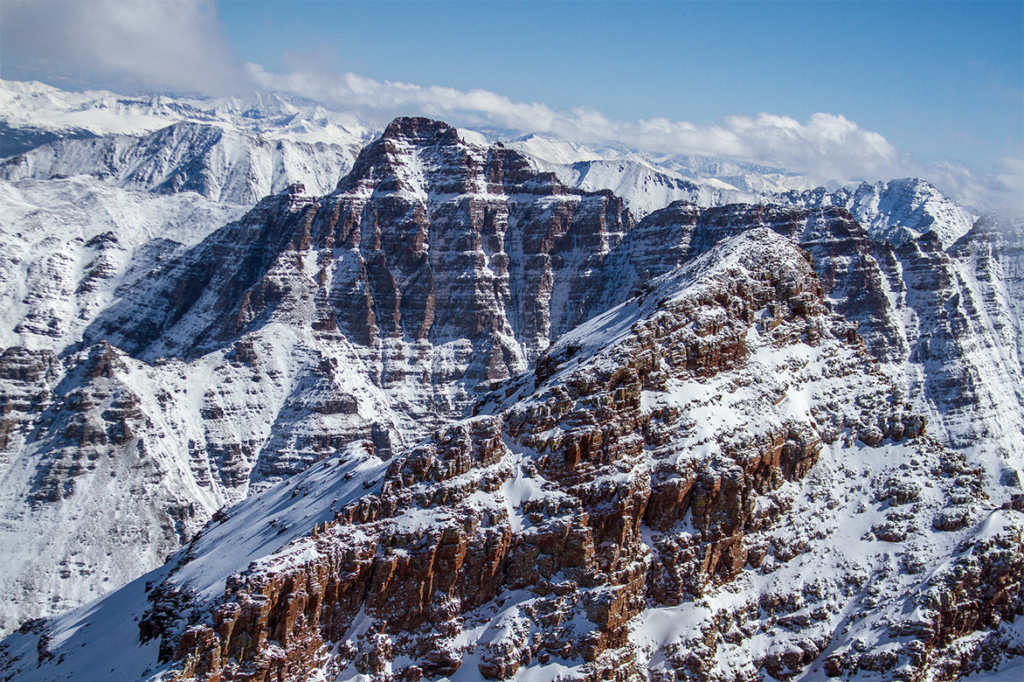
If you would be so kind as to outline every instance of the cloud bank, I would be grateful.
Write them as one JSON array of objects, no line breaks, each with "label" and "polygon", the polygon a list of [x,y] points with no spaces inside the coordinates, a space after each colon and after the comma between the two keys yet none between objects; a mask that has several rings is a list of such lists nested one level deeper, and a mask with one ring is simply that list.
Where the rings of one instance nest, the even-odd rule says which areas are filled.
[{"label": "cloud bank", "polygon": [[321,73],[273,74],[256,64],[247,64],[252,78],[261,88],[295,93],[340,107],[389,112],[413,111],[468,126],[490,126],[526,132],[549,134],[578,143],[621,144],[651,152],[718,156],[799,170],[830,179],[873,176],[890,171],[899,164],[899,152],[881,135],[862,129],[841,115],[817,113],[803,124],[789,117],[763,114],[753,117],[727,117],[722,124],[696,124],[659,118],[632,122],[613,120],[592,109],[580,108],[557,112],[542,104],[518,102],[485,90],[460,91],[452,88],[428,87],[396,82],[379,82],[349,72],[328,77]]},{"label": "cloud bank", "polygon": [[3,0],[0,39],[7,78],[57,80],[65,84],[109,87],[154,88],[217,94],[233,91],[246,81],[246,76],[233,59],[221,33],[214,2],[205,0]]}]

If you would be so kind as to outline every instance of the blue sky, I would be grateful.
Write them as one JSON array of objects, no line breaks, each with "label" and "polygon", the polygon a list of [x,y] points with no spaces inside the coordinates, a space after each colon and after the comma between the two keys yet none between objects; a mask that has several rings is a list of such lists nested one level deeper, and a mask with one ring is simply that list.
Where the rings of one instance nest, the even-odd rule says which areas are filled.
[{"label": "blue sky", "polygon": [[238,57],[280,73],[302,64],[314,64],[371,78],[469,90],[486,89],[518,101],[543,103],[557,111],[585,105],[616,119],[680,118],[698,123],[731,115],[754,116],[762,111],[804,120],[816,111],[840,114],[927,158],[953,157],[971,163],[989,163],[1024,145],[1024,2],[767,2],[434,3],[230,2],[221,3],[219,12],[229,44]]},{"label": "blue sky", "polygon": [[759,2],[281,2],[178,0],[169,3],[102,0],[75,3],[3,0],[0,6],[0,76],[13,79],[35,78],[66,87],[187,90],[221,93],[271,87],[319,99],[339,108],[353,108],[378,121],[396,114],[427,114],[469,126],[493,126],[559,135],[588,143],[623,143],[652,151],[718,154],[834,177],[873,179],[929,173],[950,185],[986,178],[1016,187],[1024,175],[1024,3],[1017,1]]}]

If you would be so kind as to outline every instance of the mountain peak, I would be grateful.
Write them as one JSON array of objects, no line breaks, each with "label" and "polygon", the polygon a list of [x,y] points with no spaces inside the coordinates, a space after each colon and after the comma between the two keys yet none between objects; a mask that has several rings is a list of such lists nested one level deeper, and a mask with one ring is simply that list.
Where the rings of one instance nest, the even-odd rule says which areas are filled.
[{"label": "mountain peak", "polygon": [[416,145],[449,145],[458,143],[459,137],[456,129],[443,122],[423,117],[398,117],[389,124],[382,135],[382,139],[404,139]]}]

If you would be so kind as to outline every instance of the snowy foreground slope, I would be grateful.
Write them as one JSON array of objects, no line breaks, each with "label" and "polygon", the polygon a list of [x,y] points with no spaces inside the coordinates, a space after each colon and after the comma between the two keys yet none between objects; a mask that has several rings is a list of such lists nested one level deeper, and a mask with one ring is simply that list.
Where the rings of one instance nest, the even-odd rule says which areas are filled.
[{"label": "snowy foreground slope", "polygon": [[478,415],[439,430],[406,453],[385,461],[353,446],[222,514],[164,567],[87,607],[48,622],[34,622],[4,641],[3,664],[18,679],[260,678],[417,679],[421,677],[555,679],[746,679],[765,673],[782,678],[951,679],[973,670],[1006,666],[1024,652],[1020,616],[1024,515],[1006,489],[985,493],[985,472],[925,434],[925,420],[904,402],[843,317],[829,313],[808,258],[787,238],[761,227],[728,240],[644,287],[638,296],[566,334],[539,360],[536,371],[511,378],[482,403]]}]

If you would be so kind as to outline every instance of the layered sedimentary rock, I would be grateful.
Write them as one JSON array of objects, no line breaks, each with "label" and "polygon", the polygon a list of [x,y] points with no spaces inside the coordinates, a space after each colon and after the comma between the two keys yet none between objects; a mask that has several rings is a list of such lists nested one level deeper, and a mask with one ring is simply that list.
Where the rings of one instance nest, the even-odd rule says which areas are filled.
[{"label": "layered sedimentary rock", "polygon": [[[398,119],[365,151],[332,194],[315,198],[296,185],[199,241],[146,243],[110,230],[67,242],[51,265],[60,285],[10,307],[20,315],[7,332],[19,340],[0,357],[0,461],[12,538],[47,538],[52,527],[86,529],[99,539],[87,553],[21,541],[3,594],[65,594],[67,602],[31,604],[36,614],[69,605],[159,564],[162,554],[188,543],[168,564],[91,610],[28,624],[2,646],[3,666],[20,675],[209,678],[340,676],[403,680],[457,675],[506,678],[528,666],[539,677],[732,680],[812,674],[887,679],[950,679],[1024,654],[1014,620],[1020,613],[1021,329],[1020,223],[984,219],[950,246],[929,229],[878,242],[842,207],[672,205],[635,223],[615,195],[570,190],[509,148],[468,145],[454,128],[426,119]],[[114,623],[109,640],[122,642],[126,658],[92,639],[85,624]]]},{"label": "layered sedimentary rock", "polygon": [[308,327],[327,343],[340,336],[358,346],[371,376],[411,419],[408,428],[418,433],[465,413],[472,403],[471,388],[479,382],[505,378],[526,368],[552,340],[600,310],[606,282],[600,266],[633,224],[621,201],[608,193],[571,192],[551,176],[532,172],[524,156],[500,147],[482,148],[462,143],[455,128],[425,119],[398,119],[359,156],[354,168],[332,195],[317,199],[294,191],[266,200],[245,217],[163,267],[148,288],[139,288],[86,331],[86,339],[105,338],[139,357],[195,356],[230,343],[245,331],[278,319]]},{"label": "layered sedimentary rock", "polygon": [[[136,448],[163,463],[153,486],[177,474],[176,495],[191,502],[189,517],[175,521],[186,540],[219,507],[293,474],[352,442],[383,455],[471,410],[478,384],[522,371],[556,336],[600,308],[600,264],[632,224],[620,201],[608,194],[570,193],[551,176],[537,175],[517,152],[466,146],[452,128],[434,121],[401,119],[361,156],[357,169],[336,193],[318,200],[297,187],[263,201],[247,214],[193,245],[158,240],[138,246],[138,235],[110,231],[69,242],[53,281],[62,291],[33,290],[41,298],[11,330],[32,347],[47,346],[64,355],[52,383],[61,383],[98,346],[120,358],[113,374],[133,392],[139,423],[117,447]],[[55,568],[66,556],[44,561],[40,553],[26,550],[24,571],[12,571],[5,628],[16,626],[24,595],[105,588],[94,566],[67,574]],[[123,562],[137,574],[175,546],[162,541],[168,504],[146,493],[119,501],[115,508],[148,518],[141,547],[107,536],[116,531],[106,522],[94,527],[104,550],[145,558]],[[45,471],[61,436],[44,409],[28,419],[6,420],[5,458]],[[35,493],[27,478],[6,486],[10,511],[16,514]],[[44,507],[24,515],[11,533],[23,537],[26,527],[49,528],[51,512]],[[71,494],[64,500],[73,526],[93,503]],[[96,431],[115,427],[114,412],[100,410],[92,417]],[[79,490],[101,475],[89,467],[73,468]],[[10,384],[10,396],[49,389]],[[42,575],[47,588],[23,582],[23,574]],[[64,309],[78,313],[68,322]]]},{"label": "layered sedimentary rock", "polygon": [[[762,228],[727,240],[687,266],[672,272],[629,301],[567,334],[540,359],[536,371],[512,379],[481,403],[479,415],[439,431],[408,452],[388,460],[349,453],[321,465],[225,515],[148,583],[140,598],[138,636],[164,672],[183,679],[300,678],[318,671],[329,676],[398,679],[447,676],[473,665],[470,675],[507,679],[524,665],[585,679],[641,679],[656,669],[661,678],[734,679],[744,668],[786,678],[826,653],[839,674],[855,659],[838,647],[848,639],[841,612],[862,609],[869,594],[897,600],[886,575],[872,575],[873,556],[863,556],[810,593],[797,581],[774,580],[828,556],[834,518],[860,513],[877,522],[862,543],[878,546],[915,532],[895,510],[913,505],[912,518],[950,500],[949,486],[927,494],[883,467],[864,496],[851,489],[829,493],[817,532],[806,508],[822,484],[809,476],[826,453],[828,467],[905,457],[920,467],[944,461],[949,473],[963,475],[955,456],[925,436],[925,420],[897,401],[891,386],[842,317],[827,314],[809,259],[789,241]],[[930,652],[1019,608],[1012,551],[987,569],[1004,577],[1002,597],[977,593],[978,615],[952,633],[940,615],[886,660],[857,659],[853,667],[891,673],[912,656]],[[683,629],[650,628],[649,620],[702,603]],[[729,632],[728,619],[748,618],[749,603],[778,615]],[[10,642],[12,662],[34,637],[30,627]],[[773,636],[779,644],[762,648],[743,643]],[[882,505],[875,511],[848,509],[867,500]],[[929,546],[907,558],[919,562],[933,552]],[[708,667],[718,656],[727,656],[727,666]],[[966,526],[979,511],[967,505]],[[236,556],[227,571],[221,557]]]}]

